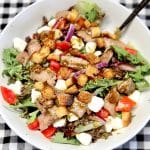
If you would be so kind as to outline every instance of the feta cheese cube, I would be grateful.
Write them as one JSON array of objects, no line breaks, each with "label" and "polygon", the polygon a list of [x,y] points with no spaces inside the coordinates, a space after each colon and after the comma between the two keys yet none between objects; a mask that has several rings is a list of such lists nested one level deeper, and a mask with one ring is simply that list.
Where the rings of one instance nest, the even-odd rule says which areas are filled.
[{"label": "feta cheese cube", "polygon": [[19,51],[22,52],[24,51],[27,45],[27,42],[22,39],[21,39],[17,37],[13,39],[13,47]]},{"label": "feta cheese cube", "polygon": [[65,80],[59,79],[58,79],[56,83],[55,88],[59,90],[66,90],[67,88]]},{"label": "feta cheese cube", "polygon": [[60,127],[62,127],[66,125],[66,119],[64,118],[62,119],[60,119],[54,122],[53,126],[57,128]]},{"label": "feta cheese cube", "polygon": [[101,109],[104,105],[104,100],[102,98],[95,96],[93,96],[90,103],[89,102],[88,107],[91,111],[96,112],[100,111]]},{"label": "feta cheese cube", "polygon": [[13,84],[11,84],[7,87],[10,89],[16,94],[19,95],[21,95],[21,91],[23,86],[21,82],[22,81],[17,81]]},{"label": "feta cheese cube", "polygon": [[55,49],[54,54],[57,55],[61,55],[63,52],[61,50],[57,49]]},{"label": "feta cheese cube", "polygon": [[74,113],[69,113],[67,118],[69,122],[71,122],[75,121],[79,119]]},{"label": "feta cheese cube", "polygon": [[119,129],[123,128],[123,126],[122,119],[118,117],[113,118],[112,116],[109,116],[106,121],[105,126],[104,124],[106,132],[111,132],[113,128],[114,129]]},{"label": "feta cheese cube", "polygon": [[85,47],[86,52],[89,53],[94,53],[96,49],[96,43],[94,42],[88,42]]},{"label": "feta cheese cube", "polygon": [[41,92],[38,91],[34,89],[32,89],[31,94],[31,99],[32,103],[35,103],[40,96],[41,96]]},{"label": "feta cheese cube", "polygon": [[48,23],[48,25],[51,29],[53,27],[56,22],[56,21],[55,17],[54,19],[51,19]]},{"label": "feta cheese cube", "polygon": [[136,102],[137,103],[139,103],[141,93],[139,92],[141,91],[135,90],[130,96],[129,94],[129,98]]},{"label": "feta cheese cube", "polygon": [[50,29],[51,28],[47,26],[43,26],[41,27],[37,30],[37,34],[38,32],[39,34],[45,31],[49,31]]},{"label": "feta cheese cube", "polygon": [[54,32],[55,32],[54,37],[55,40],[59,39],[63,34],[62,33],[59,29],[55,29]]},{"label": "feta cheese cube", "polygon": [[80,50],[84,48],[84,44],[81,38],[75,37],[77,36],[72,36],[71,41],[72,48],[74,48]]},{"label": "feta cheese cube", "polygon": [[79,133],[81,134],[77,134],[76,137],[79,142],[83,145],[85,145],[85,146],[90,144],[92,140],[92,136],[90,134],[86,133]]},{"label": "feta cheese cube", "polygon": [[103,53],[101,51],[97,51],[93,54],[96,56],[99,56]]}]

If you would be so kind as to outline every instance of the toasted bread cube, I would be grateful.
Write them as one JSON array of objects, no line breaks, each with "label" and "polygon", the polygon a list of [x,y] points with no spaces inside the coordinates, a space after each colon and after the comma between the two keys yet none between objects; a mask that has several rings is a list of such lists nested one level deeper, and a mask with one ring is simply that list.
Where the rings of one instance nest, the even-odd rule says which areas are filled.
[{"label": "toasted bread cube", "polygon": [[77,97],[79,101],[83,102],[84,103],[89,103],[91,101],[92,95],[92,94],[86,91],[80,91],[80,92]]},{"label": "toasted bread cube", "polygon": [[76,20],[79,14],[77,10],[73,9],[69,12],[69,13],[67,17],[67,19],[71,22],[77,21]]},{"label": "toasted bread cube", "polygon": [[131,113],[132,112],[122,112],[122,118],[123,126],[126,127],[130,124],[131,120],[131,116],[132,118]]},{"label": "toasted bread cube", "polygon": [[44,58],[48,56],[50,52],[49,48],[45,46],[43,46],[40,51],[40,55]]},{"label": "toasted bread cube", "polygon": [[52,53],[48,55],[47,59],[49,60],[53,60],[60,61],[60,56],[53,53]]},{"label": "toasted bread cube", "polygon": [[58,107],[57,106],[56,113],[56,114],[58,118],[62,118],[64,116],[68,115],[68,112],[66,107],[62,106]]},{"label": "toasted bread cube", "polygon": [[86,28],[89,28],[91,25],[90,21],[86,20],[85,20],[84,24]]},{"label": "toasted bread cube", "polygon": [[71,106],[73,102],[73,96],[68,94],[62,93],[58,93],[57,96],[58,105],[61,106]]},{"label": "toasted bread cube", "polygon": [[98,48],[103,48],[105,45],[104,39],[102,38],[97,38],[96,41]]},{"label": "toasted bread cube", "polygon": [[113,70],[110,68],[106,68],[105,70],[104,68],[103,74],[104,78],[111,79],[113,78],[115,74]]},{"label": "toasted bread cube", "polygon": [[44,99],[54,99],[56,97],[55,92],[53,88],[47,85],[46,85],[42,91],[42,95]]},{"label": "toasted bread cube", "polygon": [[87,83],[88,79],[88,77],[84,74],[80,74],[77,79],[77,81],[78,85],[83,86]]},{"label": "toasted bread cube", "polygon": [[70,78],[66,80],[66,86],[69,87],[73,85],[74,83],[74,82],[73,78]]},{"label": "toasted bread cube", "polygon": [[98,74],[99,71],[98,70],[95,66],[89,65],[88,66],[86,70],[86,75],[90,77],[94,77],[93,76]]},{"label": "toasted bread cube", "polygon": [[34,63],[38,64],[42,63],[43,59],[42,55],[39,53],[37,52],[33,54],[31,58],[31,61]]},{"label": "toasted bread cube", "polygon": [[101,32],[100,27],[91,27],[90,29],[92,37],[93,38],[99,37]]},{"label": "toasted bread cube", "polygon": [[40,91],[44,88],[44,84],[41,82],[35,82],[34,87],[35,89]]},{"label": "toasted bread cube", "polygon": [[72,86],[65,91],[65,93],[70,94],[74,94],[78,92],[78,89],[76,85],[74,85]]}]

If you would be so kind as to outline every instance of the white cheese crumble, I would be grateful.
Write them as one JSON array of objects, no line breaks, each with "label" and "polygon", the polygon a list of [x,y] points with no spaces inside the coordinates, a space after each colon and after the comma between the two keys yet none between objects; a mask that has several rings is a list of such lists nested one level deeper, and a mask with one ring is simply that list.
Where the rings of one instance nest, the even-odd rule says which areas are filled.
[{"label": "white cheese crumble", "polygon": [[66,119],[64,118],[62,119],[60,119],[54,122],[53,126],[57,128],[58,127],[62,127],[66,125]]},{"label": "white cheese crumble", "polygon": [[88,42],[85,47],[86,52],[89,53],[94,53],[96,49],[96,43],[94,42]]},{"label": "white cheese crumble", "polygon": [[39,32],[39,34],[45,31],[49,31],[50,29],[50,27],[48,26],[44,26],[40,27],[37,31],[38,34]]},{"label": "white cheese crumble", "polygon": [[74,48],[80,50],[84,48],[84,44],[81,38],[75,37],[77,36],[72,36],[71,41],[72,48]]},{"label": "white cheese crumble", "polygon": [[67,88],[65,80],[59,79],[58,79],[56,83],[55,88],[59,90],[66,90]]},{"label": "white cheese crumble", "polygon": [[13,39],[13,47],[19,51],[22,52],[24,51],[27,45],[27,42],[24,40],[20,38],[17,37]]},{"label": "white cheese crumble", "polygon": [[86,133],[79,133],[81,134],[77,134],[76,137],[79,142],[83,145],[85,145],[85,146],[90,144],[92,140],[92,136],[90,134]]},{"label": "white cheese crumble", "polygon": [[31,99],[32,103],[35,103],[40,96],[41,96],[41,92],[38,91],[34,89],[32,89],[31,94]]}]

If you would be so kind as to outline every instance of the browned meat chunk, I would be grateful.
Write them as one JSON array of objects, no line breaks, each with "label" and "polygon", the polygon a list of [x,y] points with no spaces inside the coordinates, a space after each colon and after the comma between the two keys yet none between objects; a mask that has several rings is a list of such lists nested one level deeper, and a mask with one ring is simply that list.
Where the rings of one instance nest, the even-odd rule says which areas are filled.
[{"label": "browned meat chunk", "polygon": [[76,116],[77,114],[80,119],[85,113],[87,108],[87,105],[84,103],[80,101],[76,98],[75,97],[74,102],[71,107],[70,110],[72,112],[76,114]]},{"label": "browned meat chunk", "polygon": [[110,68],[106,68],[104,69],[103,70],[103,77],[109,79],[110,79],[114,78],[115,74],[114,70]]},{"label": "browned meat chunk", "polygon": [[132,79],[130,78],[124,81],[119,84],[118,84],[117,88],[119,92],[125,94],[130,95],[133,91],[134,93],[135,87],[135,85]]},{"label": "browned meat chunk", "polygon": [[109,113],[113,116],[115,116],[116,111],[115,110],[116,104],[114,104],[110,103],[107,99],[106,101],[105,99],[104,108],[109,111]]},{"label": "browned meat chunk", "polygon": [[120,95],[118,91],[117,92],[116,88],[112,88],[106,96],[105,99],[105,101],[109,101],[110,103],[115,104],[119,101],[120,97]]},{"label": "browned meat chunk", "polygon": [[79,101],[83,102],[84,103],[89,103],[91,101],[92,95],[92,94],[86,91],[80,91],[80,92],[77,97]]},{"label": "browned meat chunk", "polygon": [[29,56],[27,52],[23,51],[24,52],[19,53],[16,58],[18,62],[20,62],[22,64],[26,64],[29,59]]},{"label": "browned meat chunk", "polygon": [[61,59],[61,63],[63,66],[70,67],[70,68],[78,70],[83,69],[88,65],[88,62],[85,60],[81,58],[72,56],[62,56]]},{"label": "browned meat chunk", "polygon": [[114,45],[117,46],[122,47],[123,48],[127,46],[122,42],[117,40],[115,40],[108,38],[104,38],[105,46],[107,48],[109,48]]},{"label": "browned meat chunk", "polygon": [[50,86],[54,86],[55,85],[56,75],[52,72],[50,71],[44,70],[39,73],[31,72],[30,77],[32,80],[43,82],[47,82]]},{"label": "browned meat chunk", "polygon": [[33,39],[28,43],[27,50],[30,57],[33,53],[40,51],[41,47],[40,43],[37,39]]},{"label": "browned meat chunk", "polygon": [[71,106],[74,100],[73,99],[73,95],[71,95],[60,92],[60,93],[57,94],[57,101],[59,106]]},{"label": "browned meat chunk", "polygon": [[92,39],[92,38],[86,31],[82,30],[81,30],[77,32],[77,35],[82,38],[85,42],[94,41],[94,39]]},{"label": "browned meat chunk", "polygon": [[105,51],[100,58],[100,62],[103,63],[109,63],[113,56],[113,52],[110,48],[109,50]]}]

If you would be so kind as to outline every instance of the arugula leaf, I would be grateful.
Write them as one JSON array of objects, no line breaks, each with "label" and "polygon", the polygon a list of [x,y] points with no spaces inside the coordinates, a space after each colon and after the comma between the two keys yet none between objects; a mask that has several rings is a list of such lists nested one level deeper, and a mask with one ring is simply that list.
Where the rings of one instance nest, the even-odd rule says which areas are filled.
[{"label": "arugula leaf", "polygon": [[11,105],[9,106],[15,109],[25,108],[30,107],[35,107],[36,109],[36,105],[33,103],[32,103],[30,98],[24,100],[23,101],[18,103],[15,105]]},{"label": "arugula leaf", "polygon": [[39,112],[39,110],[37,110],[29,114],[29,117],[27,122],[28,124],[32,122],[36,119]]},{"label": "arugula leaf", "polygon": [[30,73],[29,70],[29,66],[30,68],[29,64],[27,64],[24,66],[21,64],[16,60],[16,56],[17,56],[19,52],[16,49],[12,48],[7,48],[9,49],[4,49],[3,54],[3,61],[6,66],[6,69],[4,69],[2,74],[3,76],[5,75],[9,77],[10,77],[11,80],[29,81],[30,80],[29,73]]},{"label": "arugula leaf", "polygon": [[104,15],[101,10],[101,9],[97,6],[98,5],[90,0],[78,0],[78,2],[75,7],[80,13],[81,14],[87,19],[91,22],[96,21],[99,17]]},{"label": "arugula leaf", "polygon": [[85,54],[86,52],[86,50],[85,49],[81,49],[80,51],[79,49],[80,53]]},{"label": "arugula leaf", "polygon": [[103,97],[105,96],[106,92],[108,89],[108,88],[113,86],[117,84],[118,84],[119,81],[118,80],[108,79],[99,79],[92,81],[91,79],[83,88],[83,90],[89,91],[96,90],[95,93],[95,94],[100,96]]},{"label": "arugula leaf", "polygon": [[138,53],[134,55],[129,53],[124,49],[120,47],[116,46],[112,46],[112,47],[117,55],[118,59],[121,61],[127,61],[131,62],[131,63],[136,65],[147,64],[148,62],[143,58],[139,52]]},{"label": "arugula leaf", "polygon": [[141,91],[146,90],[144,89],[150,88],[150,84],[145,80],[144,76],[149,75],[150,75],[150,65],[148,64],[142,66],[138,66],[136,70],[133,72],[128,72],[125,77],[126,78],[130,78],[131,77],[135,83],[136,84],[136,88]]},{"label": "arugula leaf", "polygon": [[53,137],[51,141],[55,143],[68,144],[76,145],[80,145],[79,141],[75,138],[66,138],[64,137],[64,133],[62,132],[57,132],[54,137]]},{"label": "arugula leaf", "polygon": [[12,48],[7,48],[9,49],[4,49],[3,54],[3,61],[6,66],[17,65],[19,64],[17,60],[16,62],[16,57],[18,53],[19,55],[19,53],[16,49]]}]

